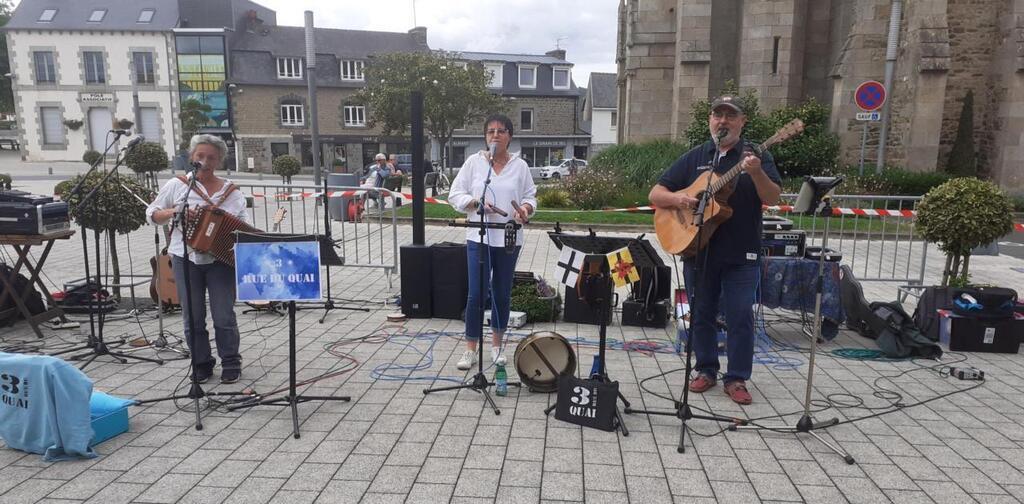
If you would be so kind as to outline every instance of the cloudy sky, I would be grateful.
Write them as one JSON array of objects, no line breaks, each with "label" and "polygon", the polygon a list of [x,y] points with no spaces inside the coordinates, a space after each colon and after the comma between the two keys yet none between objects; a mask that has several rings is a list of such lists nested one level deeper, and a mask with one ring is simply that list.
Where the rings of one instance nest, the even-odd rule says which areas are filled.
[{"label": "cloudy sky", "polygon": [[615,72],[615,52],[618,0],[335,0],[254,0],[278,12],[278,24],[297,26],[304,25],[304,10],[313,10],[316,27],[389,31],[406,31],[415,25],[426,26],[428,30],[428,44],[435,49],[534,54],[541,54],[558,46],[567,50],[567,60],[574,64],[573,77],[577,85],[586,86],[590,72]]}]

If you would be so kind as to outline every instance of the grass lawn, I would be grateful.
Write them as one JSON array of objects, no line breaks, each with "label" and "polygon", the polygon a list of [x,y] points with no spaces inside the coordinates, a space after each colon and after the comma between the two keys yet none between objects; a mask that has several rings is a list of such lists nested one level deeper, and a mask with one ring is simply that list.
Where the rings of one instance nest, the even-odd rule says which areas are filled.
[{"label": "grass lawn", "polygon": [[[542,209],[533,217],[532,222],[547,223],[557,222],[587,224],[617,224],[648,227],[653,228],[653,214],[620,212],[580,211],[546,211]],[[898,233],[906,235],[913,227],[911,220],[900,218],[890,218],[886,219],[849,216],[832,218],[830,225],[830,233],[851,235],[855,234],[880,233],[891,235]],[[462,218],[466,216],[457,212],[447,205],[425,204],[425,218],[446,219]],[[819,217],[811,217],[796,215],[782,215],[794,222],[794,228],[798,229],[822,231],[824,227],[824,219]],[[406,203],[398,211],[399,217],[411,217],[412,213],[411,204]]]}]

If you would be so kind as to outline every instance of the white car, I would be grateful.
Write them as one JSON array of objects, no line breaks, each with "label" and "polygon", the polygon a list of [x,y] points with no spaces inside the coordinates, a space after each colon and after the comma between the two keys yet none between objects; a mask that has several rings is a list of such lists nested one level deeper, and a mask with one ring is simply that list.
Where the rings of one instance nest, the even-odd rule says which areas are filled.
[{"label": "white car", "polygon": [[563,177],[570,175],[570,168],[573,163],[577,171],[587,168],[587,161],[580,159],[567,159],[556,165],[544,167],[540,169],[539,177],[542,179],[553,179],[557,180]]}]

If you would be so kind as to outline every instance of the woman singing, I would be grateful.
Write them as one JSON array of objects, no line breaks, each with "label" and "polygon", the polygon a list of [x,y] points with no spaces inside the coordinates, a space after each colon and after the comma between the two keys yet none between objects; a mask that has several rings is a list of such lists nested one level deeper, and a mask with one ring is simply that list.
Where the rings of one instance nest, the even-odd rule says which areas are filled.
[{"label": "woman singing", "polygon": [[[484,221],[494,223],[505,223],[511,220],[521,224],[526,223],[537,207],[535,186],[526,162],[508,151],[513,134],[512,120],[503,115],[492,115],[486,119],[484,130],[486,145],[494,145],[492,160],[489,152],[481,152],[468,157],[452,185],[449,202],[456,210],[467,214],[469,221],[480,222],[480,202],[484,201]],[[466,308],[466,351],[456,365],[461,370],[469,370],[477,361],[477,347],[483,332],[480,306],[486,294],[480,291],[480,275],[479,256],[483,253],[484,271],[484,288],[490,289],[491,321],[491,362],[505,364],[505,357],[501,355],[502,339],[508,324],[513,274],[523,239],[522,229],[518,229],[514,250],[505,250],[505,230],[491,228],[485,233],[482,244],[479,229],[468,227],[466,233],[468,262],[469,292]],[[485,195],[483,188],[490,172],[490,182]]]},{"label": "woman singing", "polygon": [[[234,269],[208,254],[192,251],[188,254],[189,284],[192,296],[186,296],[185,267],[185,245],[180,229],[176,226],[172,231],[168,250],[172,258],[172,267],[182,309],[186,340],[191,351],[195,377],[200,384],[206,381],[212,376],[216,360],[212,355],[206,323],[206,296],[208,291],[214,325],[217,350],[222,362],[221,383],[235,383],[241,376],[241,359],[239,351],[239,336],[234,308],[236,298]],[[215,175],[227,153],[226,143],[216,135],[200,134],[192,137],[190,144],[190,160],[197,169],[194,176],[197,182],[192,192],[188,193],[189,181],[186,177],[171,177],[145,212],[149,221],[157,225],[168,224],[182,205],[187,193],[189,211],[194,214],[198,207],[216,206],[248,223],[245,198],[231,182]]]}]

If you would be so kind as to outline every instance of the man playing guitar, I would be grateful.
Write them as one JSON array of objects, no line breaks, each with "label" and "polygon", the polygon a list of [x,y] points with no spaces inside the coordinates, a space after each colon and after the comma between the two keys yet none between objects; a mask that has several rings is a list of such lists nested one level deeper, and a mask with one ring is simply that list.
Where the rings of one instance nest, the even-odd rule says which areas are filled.
[{"label": "man playing guitar", "polygon": [[[700,200],[681,192],[717,163],[714,173],[721,174],[740,164],[744,173],[732,180],[734,188],[727,202],[733,211],[731,218],[721,223],[702,252],[683,261],[685,284],[694,303],[691,330],[696,358],[696,374],[688,384],[691,391],[701,393],[715,386],[720,367],[717,348],[716,321],[721,299],[728,329],[727,351],[728,361],[723,380],[726,394],[738,404],[748,404],[753,400],[745,385],[752,371],[754,326],[752,307],[759,282],[762,222],[762,205],[776,205],[781,193],[781,180],[771,155],[765,151],[761,159],[749,150],[741,135],[747,119],[738,98],[726,95],[713,101],[708,121],[712,139],[684,154],[661,177],[649,194],[651,204],[660,209],[682,209],[693,213],[697,208]],[[700,279],[695,278],[695,268],[699,269]]]}]

